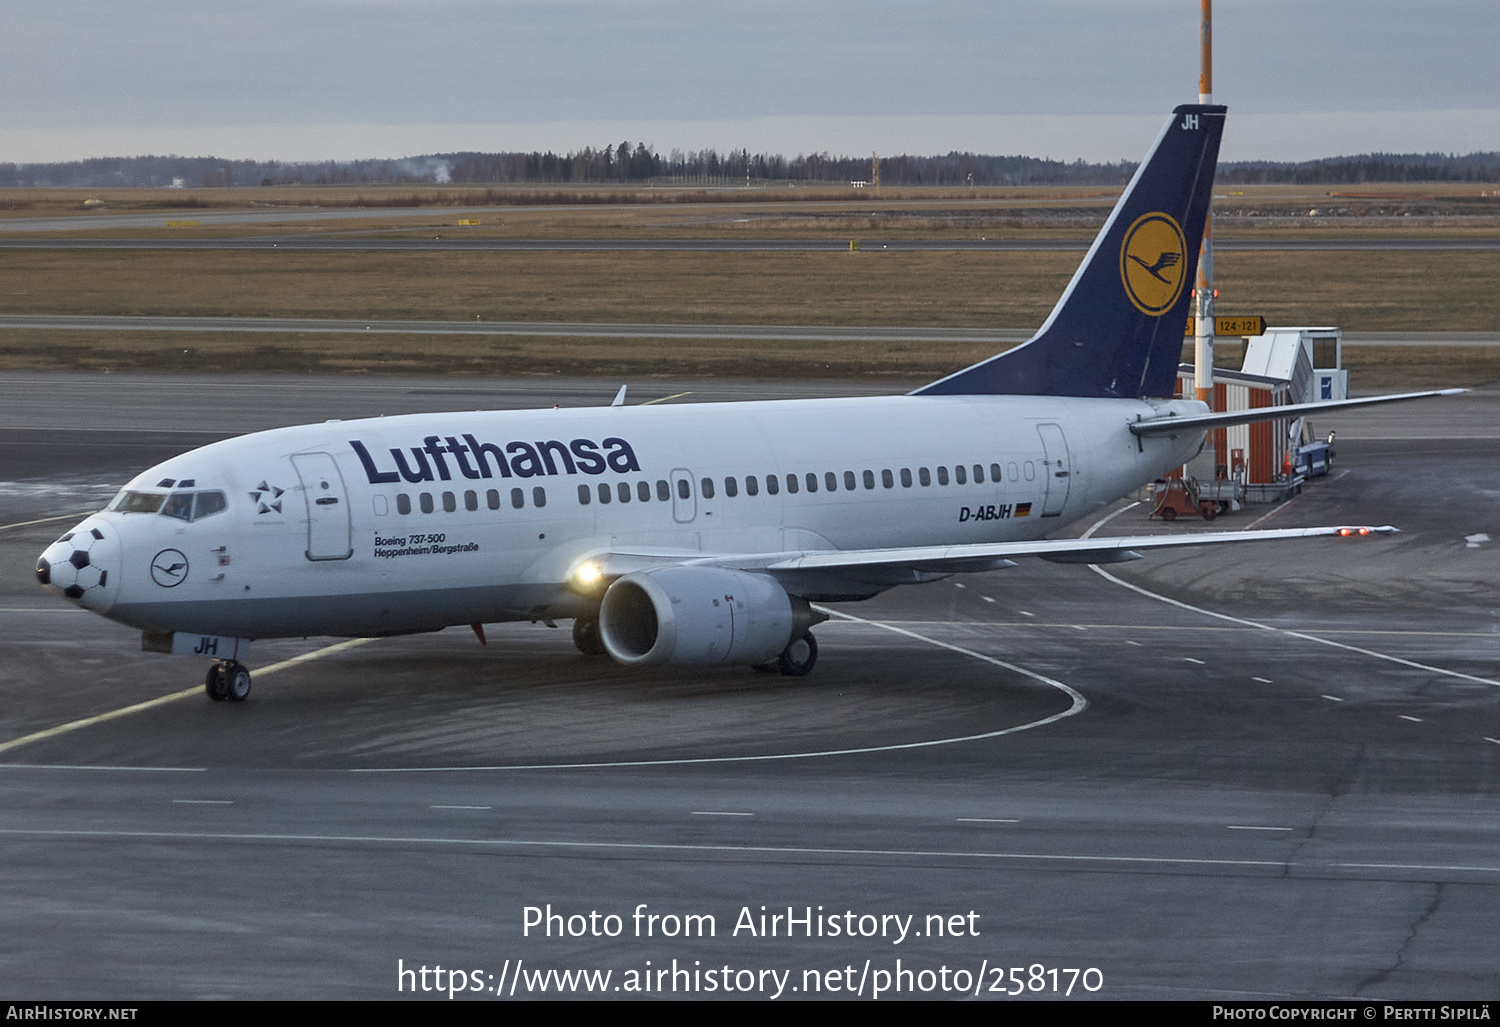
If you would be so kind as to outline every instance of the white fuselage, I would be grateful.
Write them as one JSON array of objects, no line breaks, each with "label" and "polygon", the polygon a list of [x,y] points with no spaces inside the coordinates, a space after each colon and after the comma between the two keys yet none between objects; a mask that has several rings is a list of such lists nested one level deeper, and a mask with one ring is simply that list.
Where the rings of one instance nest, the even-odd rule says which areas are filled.
[{"label": "white fuselage", "polygon": [[[599,552],[722,556],[1033,540],[1104,505],[1193,456],[1203,436],[1137,439],[1126,426],[1135,420],[1204,410],[1194,402],[1001,396],[938,396],[429,414],[326,423],[273,430],[209,445],[165,462],[133,479],[115,505],[80,524],[73,534],[101,528],[93,565],[108,575],[73,598],[81,605],[145,630],[250,637],[394,634],[460,624],[577,616],[589,605],[567,583],[580,561]],[[126,512],[159,494],[178,512]],[[182,517],[185,494],[223,493],[198,501],[202,516]]]}]

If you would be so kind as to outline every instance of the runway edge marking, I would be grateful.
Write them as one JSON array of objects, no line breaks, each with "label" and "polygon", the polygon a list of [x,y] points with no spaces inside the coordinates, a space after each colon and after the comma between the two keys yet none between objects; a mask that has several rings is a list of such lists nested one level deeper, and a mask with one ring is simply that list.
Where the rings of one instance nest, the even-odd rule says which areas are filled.
[{"label": "runway edge marking", "polygon": [[[1107,580],[1146,597],[1206,616],[1248,627],[1277,633],[1364,655],[1419,670],[1500,688],[1500,681],[1480,677],[1453,670],[1433,666],[1301,632],[1274,626],[1210,610],[1162,595],[1121,579],[1106,571],[1096,564],[1088,564],[1090,569]],[[1137,500],[1101,518],[1080,536],[1087,539],[1112,518],[1140,504]]]}]

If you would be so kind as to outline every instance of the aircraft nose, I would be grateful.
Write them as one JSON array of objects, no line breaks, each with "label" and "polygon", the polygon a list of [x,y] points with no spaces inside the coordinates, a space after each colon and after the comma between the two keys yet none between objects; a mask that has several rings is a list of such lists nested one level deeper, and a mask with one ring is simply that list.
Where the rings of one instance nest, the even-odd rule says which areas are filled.
[{"label": "aircraft nose", "polygon": [[36,572],[39,583],[62,595],[82,607],[102,613],[111,606],[118,591],[120,560],[120,549],[118,537],[112,525],[98,517],[91,517],[61,537],[44,551],[38,559]]}]

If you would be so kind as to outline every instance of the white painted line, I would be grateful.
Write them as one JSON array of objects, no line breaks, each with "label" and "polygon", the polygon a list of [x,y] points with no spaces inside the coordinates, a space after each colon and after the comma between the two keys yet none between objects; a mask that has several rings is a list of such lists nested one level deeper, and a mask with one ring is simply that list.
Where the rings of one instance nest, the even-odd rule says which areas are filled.
[{"label": "white painted line", "polygon": [[467,810],[484,811],[491,810],[492,806],[468,805],[439,805],[435,804],[429,806],[430,809],[439,810]]},{"label": "white painted line", "polygon": [[1202,666],[1206,665],[1206,661],[1201,660],[1189,657],[1182,658],[1187,662]]},{"label": "white painted line", "polygon": [[[94,716],[80,719],[20,737],[0,744],[0,752],[5,752],[31,743],[163,705],[191,696],[204,694],[200,685]],[[254,670],[252,675],[261,676],[272,673],[373,641],[367,637],[348,640]]]},{"label": "white painted line", "polygon": [[[136,839],[189,842],[249,841],[277,844],[319,843],[452,846],[574,851],[616,851],[702,853],[803,857],[818,856],[980,859],[1108,865],[1178,866],[1194,868],[1208,866],[1254,868],[1284,872],[1291,864],[1286,861],[1103,855],[950,850],[860,849],[821,847],[584,841],[406,836],[287,834],[261,833],[14,829],[0,828],[0,837],[58,837],[107,840]],[[1500,872],[1500,866],[1449,868]],[[1307,863],[1309,867],[1364,865]]]},{"label": "white painted line", "polygon": [[1064,683],[1011,663],[889,623],[870,620],[842,611],[815,606],[819,611],[844,620],[905,636],[991,664],[1062,691],[1072,702],[1068,709],[1038,720],[979,734],[847,749],[739,756],[581,763],[528,764],[518,765],[351,768],[350,773],[369,774],[440,773],[673,766],[759,762],[882,753],[949,745],[998,738],[1048,725],[1088,709],[1088,702],[1079,692]]},{"label": "white painted line", "polygon": [[1499,745],[1500,745],[1500,740],[1492,737],[1487,736],[1483,736],[1486,741]]},{"label": "white painted line", "polygon": [[1421,663],[1305,633],[1277,627],[1201,608],[1151,591],[1123,580],[1091,563],[1090,569],[1115,584],[1149,598],[1206,616],[1266,631],[1273,632],[1386,661],[1427,672],[1493,686],[1500,687],[1499,681]]},{"label": "white painted line", "polygon": [[993,603],[997,601],[991,597],[981,595],[981,599],[986,602]]},{"label": "white painted line", "polygon": [[1126,640],[1126,644],[1134,646],[1141,647],[1143,644],[1132,640]]},{"label": "white painted line", "polygon": [[42,764],[0,764],[0,769],[15,770],[80,771],[106,771],[186,773],[204,773],[208,768],[162,767],[151,766],[141,767],[103,765],[64,765]]},{"label": "white painted line", "polygon": [[175,799],[171,801],[175,804],[210,805],[233,805],[233,800],[213,800],[191,799]]},{"label": "white painted line", "polygon": [[1076,624],[1068,625],[1078,631],[1082,632],[1086,632],[1088,630],[1084,626]]},{"label": "white painted line", "polygon": [[1036,616],[1032,613],[1027,611],[1022,610],[1017,612],[1022,616],[1030,618]]},{"label": "white painted line", "polygon": [[1336,696],[1324,694],[1321,697],[1327,700],[1336,702],[1340,702],[1345,701],[1341,698]]},{"label": "white painted line", "polygon": [[954,587],[960,589],[966,589],[966,584],[959,582],[954,582]]},{"label": "white painted line", "polygon": [[1290,827],[1264,826],[1246,825],[1232,825],[1225,825],[1230,830],[1256,831],[1279,832],[1289,832],[1294,829]]},{"label": "white painted line", "polygon": [[39,524],[48,523],[53,521],[85,518],[90,515],[93,511],[82,512],[53,516],[20,522],[0,525],[0,531]]},{"label": "white painted line", "polygon": [[1408,721],[1420,723],[1424,721],[1420,718],[1408,715],[1400,715],[1400,718]]},{"label": "white painted line", "polygon": [[689,815],[698,816],[739,817],[752,817],[755,815],[750,812],[726,811],[691,811]]},{"label": "white painted line", "polygon": [[1258,683],[1267,684],[1273,683],[1272,679],[1267,679],[1260,677],[1253,677],[1252,680]]},{"label": "white painted line", "polygon": [[685,391],[637,404],[642,406],[647,405],[652,405],[665,402],[686,396],[691,395],[691,391]]},{"label": "white painted line", "polygon": [[962,817],[956,818],[956,822],[965,823],[984,823],[1013,824],[1021,822],[1017,819],[987,818]]}]

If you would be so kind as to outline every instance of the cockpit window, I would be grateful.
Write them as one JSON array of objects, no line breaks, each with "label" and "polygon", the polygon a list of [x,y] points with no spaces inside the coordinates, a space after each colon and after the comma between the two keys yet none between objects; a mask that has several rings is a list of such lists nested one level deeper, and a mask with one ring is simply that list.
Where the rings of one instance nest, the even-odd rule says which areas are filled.
[{"label": "cockpit window", "polygon": [[193,505],[193,493],[185,492],[178,492],[170,495],[160,511],[162,515],[188,521],[192,521]]},{"label": "cockpit window", "polygon": [[149,514],[158,512],[167,496],[163,493],[131,491],[127,490],[122,492],[113,505],[112,509],[118,512],[127,513],[144,513]]},{"label": "cockpit window", "polygon": [[169,494],[126,490],[122,492],[110,506],[112,510],[125,513],[155,513],[185,521],[195,521],[227,510],[227,497],[223,491],[180,491]]}]

